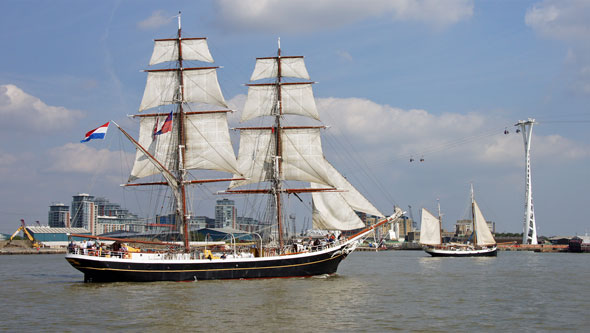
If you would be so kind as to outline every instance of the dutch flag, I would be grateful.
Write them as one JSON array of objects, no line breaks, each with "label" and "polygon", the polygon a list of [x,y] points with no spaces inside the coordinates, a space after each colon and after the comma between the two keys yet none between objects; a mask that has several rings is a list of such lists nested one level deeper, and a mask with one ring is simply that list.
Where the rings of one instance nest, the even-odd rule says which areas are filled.
[{"label": "dutch flag", "polygon": [[87,142],[93,139],[104,139],[110,122],[108,122],[103,125],[88,132],[86,134],[84,139],[80,141],[82,143]]},{"label": "dutch flag", "polygon": [[[173,112],[171,111],[168,115],[163,124],[160,130],[154,133],[153,134],[154,137],[171,131],[172,130]],[[156,128],[154,129],[157,129],[157,124],[156,122]]]}]

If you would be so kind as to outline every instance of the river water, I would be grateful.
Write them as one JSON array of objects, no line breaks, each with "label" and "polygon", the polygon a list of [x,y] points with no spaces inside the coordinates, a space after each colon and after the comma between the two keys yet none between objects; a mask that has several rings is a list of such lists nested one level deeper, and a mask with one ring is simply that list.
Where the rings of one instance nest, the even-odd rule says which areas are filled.
[{"label": "river water", "polygon": [[421,332],[542,331],[586,331],[590,325],[590,254],[512,252],[499,252],[498,258],[431,258],[421,251],[384,251],[380,252],[355,252],[342,262],[336,275],[325,277],[281,279],[181,282],[84,284],[82,274],[70,267],[62,255],[22,255],[0,256],[0,331],[47,331],[51,332],[138,331],[150,332],[187,331],[246,332],[383,332],[396,330]]}]

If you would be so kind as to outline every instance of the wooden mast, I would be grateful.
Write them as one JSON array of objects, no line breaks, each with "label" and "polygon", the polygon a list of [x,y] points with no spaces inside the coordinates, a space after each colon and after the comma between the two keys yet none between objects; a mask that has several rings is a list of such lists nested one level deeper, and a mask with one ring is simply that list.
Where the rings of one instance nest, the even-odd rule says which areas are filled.
[{"label": "wooden mast", "polygon": [[275,115],[275,132],[274,130],[275,138],[275,171],[273,175],[273,190],[275,198],[279,244],[279,251],[282,252],[284,243],[283,237],[281,197],[281,187],[280,176],[282,173],[282,161],[281,138],[281,125],[280,118],[282,114],[281,75],[282,77],[281,68],[281,60],[280,37],[278,40],[277,65],[277,82],[276,87],[277,91],[278,109]]},{"label": "wooden mast", "polygon": [[180,220],[183,226],[185,252],[190,252],[189,234],[188,227],[186,203],[186,193],[184,181],[184,175],[185,169],[184,165],[185,157],[185,149],[186,138],[184,128],[184,114],[183,107],[184,97],[183,70],[182,47],[181,22],[181,13],[179,10],[178,19],[178,34],[177,38],[178,52],[178,63],[179,97],[177,102],[178,108],[178,149],[178,159],[177,163],[178,169],[177,173],[182,208],[180,212]]}]

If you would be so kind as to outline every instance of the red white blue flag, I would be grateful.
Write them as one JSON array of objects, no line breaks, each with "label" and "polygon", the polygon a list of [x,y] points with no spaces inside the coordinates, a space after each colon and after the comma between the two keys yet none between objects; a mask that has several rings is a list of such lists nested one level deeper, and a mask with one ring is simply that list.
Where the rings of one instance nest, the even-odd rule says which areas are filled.
[{"label": "red white blue flag", "polygon": [[172,129],[172,122],[173,112],[171,111],[168,115],[163,124],[160,130],[154,133],[153,136],[154,136],[166,133],[171,131]]},{"label": "red white blue flag", "polygon": [[86,134],[84,139],[80,141],[82,143],[87,142],[93,139],[104,139],[106,135],[108,128],[110,122],[107,122],[107,123],[88,132]]}]

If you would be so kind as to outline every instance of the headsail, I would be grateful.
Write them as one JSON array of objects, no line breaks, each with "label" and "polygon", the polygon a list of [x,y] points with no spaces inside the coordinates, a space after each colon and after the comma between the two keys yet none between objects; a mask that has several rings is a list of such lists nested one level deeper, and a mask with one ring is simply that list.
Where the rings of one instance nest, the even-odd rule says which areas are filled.
[{"label": "headsail", "polygon": [[[338,189],[337,191],[317,192],[312,192],[313,212],[313,226],[318,229],[333,230],[351,230],[361,228],[365,226],[358,216],[355,211],[362,212],[379,217],[385,216],[377,209],[332,166],[329,162],[325,161],[326,169],[330,184]],[[331,187],[324,185],[315,183],[311,183],[311,187],[317,189],[326,189]]]},{"label": "headsail", "polygon": [[432,214],[424,208],[422,208],[421,221],[420,239],[420,243],[426,245],[441,245],[440,223],[439,219]]}]

